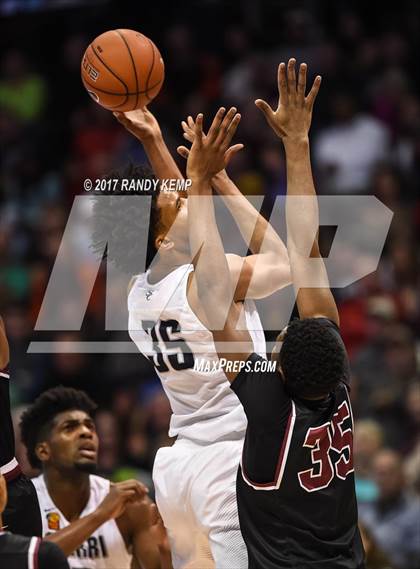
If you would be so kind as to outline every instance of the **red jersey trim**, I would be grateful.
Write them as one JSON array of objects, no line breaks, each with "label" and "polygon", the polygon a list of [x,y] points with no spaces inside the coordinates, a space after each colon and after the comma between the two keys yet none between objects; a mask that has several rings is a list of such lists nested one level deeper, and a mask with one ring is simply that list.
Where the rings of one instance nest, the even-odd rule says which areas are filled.
[{"label": "red jersey trim", "polygon": [[241,471],[244,481],[255,490],[274,490],[279,488],[282,480],[293,433],[296,416],[296,408],[294,403],[292,400],[292,408],[289,415],[285,433],[283,439],[276,468],[274,481],[267,483],[257,483],[251,480],[247,475],[244,469],[243,462],[243,454],[241,461]]},{"label": "red jersey trim", "polygon": [[21,473],[21,469],[15,457],[10,462],[4,465],[0,466],[0,472],[5,478],[7,482],[8,482],[18,477]]}]

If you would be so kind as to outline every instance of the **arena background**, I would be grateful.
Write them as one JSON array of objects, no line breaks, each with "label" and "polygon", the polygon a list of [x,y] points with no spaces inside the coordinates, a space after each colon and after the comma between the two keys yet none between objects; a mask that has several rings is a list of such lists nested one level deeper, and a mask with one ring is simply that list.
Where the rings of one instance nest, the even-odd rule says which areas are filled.
[{"label": "arena background", "polygon": [[[255,97],[272,98],[275,94],[275,71],[277,63],[293,56],[308,63],[310,72],[324,76],[310,138],[318,194],[373,194],[394,211],[394,218],[377,272],[336,293],[341,316],[342,332],[351,357],[353,376],[352,396],[356,421],[355,455],[360,513],[368,519],[376,500],[385,500],[389,487],[410,495],[420,494],[420,388],[418,383],[420,318],[419,288],[420,186],[420,75],[419,71],[420,5],[415,0],[391,5],[340,1],[285,2],[270,0],[232,2],[213,0],[167,2],[0,0],[1,28],[0,123],[1,164],[0,177],[0,312],[5,320],[11,345],[12,393],[15,416],[42,391],[58,383],[84,389],[100,404],[97,422],[101,443],[99,471],[115,480],[134,475],[148,481],[157,447],[171,443],[166,434],[170,410],[153,369],[140,354],[26,354],[31,339],[90,340],[113,339],[112,333],[104,332],[104,270],[97,282],[81,332],[33,333],[33,329],[74,196],[82,194],[82,179],[95,178],[129,160],[146,161],[140,144],[123,130],[110,113],[91,102],[80,81],[80,59],[88,43],[103,30],[121,27],[136,29],[153,38],[166,62],[166,82],[151,110],[157,115],[172,152],[182,141],[180,121],[192,113],[212,114],[219,105],[236,104],[244,117],[236,138],[247,146],[232,166],[231,174],[244,193],[265,195],[264,211],[269,214],[274,196],[285,193],[285,165],[281,144],[275,140],[253,103]],[[378,540],[392,533],[391,557],[396,568],[414,569],[415,540],[420,540],[418,519],[410,536],[402,531],[410,515],[408,502],[399,502],[391,531],[385,514],[371,529]],[[71,275],[75,286],[83,287],[83,260],[78,275]],[[398,451],[388,463],[381,448]],[[20,448],[20,459],[31,474]],[[400,463],[406,477],[399,476]]]}]

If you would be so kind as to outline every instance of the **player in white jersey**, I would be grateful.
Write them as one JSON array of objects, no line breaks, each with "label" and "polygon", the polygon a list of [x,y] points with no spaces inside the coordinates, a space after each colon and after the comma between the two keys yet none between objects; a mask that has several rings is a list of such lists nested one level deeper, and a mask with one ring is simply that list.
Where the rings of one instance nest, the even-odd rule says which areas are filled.
[{"label": "player in white jersey", "polygon": [[[134,558],[142,569],[169,569],[170,561],[161,558],[151,517],[150,502],[145,496],[145,489],[137,481],[128,481],[111,486],[109,480],[92,474],[96,468],[98,445],[93,416],[96,406],[84,392],[62,387],[57,387],[44,392],[22,416],[21,425],[22,439],[27,448],[29,460],[33,466],[42,469],[42,474],[33,480],[37,493],[41,515],[43,537],[59,531],[61,538],[60,545],[67,555],[71,569],[130,569]],[[112,512],[100,507],[114,491],[124,495],[122,500],[108,500],[108,507],[112,501]],[[66,539],[63,545],[63,534]]]},{"label": "player in white jersey", "polygon": [[[199,371],[201,362],[218,363],[218,358],[211,333],[205,325],[205,316],[199,303],[189,247],[187,218],[188,204],[185,194],[178,192],[155,191],[152,195],[151,225],[142,199],[128,201],[122,196],[112,200],[112,207],[98,195],[94,208],[95,226],[93,242],[99,251],[112,232],[113,245],[108,248],[108,258],[124,271],[134,273],[139,260],[136,244],[127,247],[127,236],[135,235],[135,229],[142,225],[149,228],[147,271],[132,278],[128,301],[130,334],[140,351],[151,358],[173,410],[169,434],[178,438],[173,446],[160,449],[155,459],[153,475],[157,502],[171,541],[172,559],[175,569],[194,563],[199,567],[203,537],[207,539],[217,569],[247,568],[246,549],[240,532],[236,504],[235,482],[246,426],[246,419],[238,399],[231,391],[223,371]],[[290,274],[286,248],[274,230],[239,191],[224,171],[213,179],[213,186],[223,197],[253,255],[243,258],[236,255],[226,255],[235,289],[226,293],[243,303],[246,326],[251,332],[256,352],[265,355],[265,342],[261,323],[252,299],[265,297],[290,283]],[[155,174],[160,179],[183,178],[163,141],[156,119],[146,110],[116,115],[120,122],[142,142]],[[123,173],[114,172],[109,176],[134,179],[151,175],[140,168],[131,166]],[[143,270],[138,263],[137,272]]]}]

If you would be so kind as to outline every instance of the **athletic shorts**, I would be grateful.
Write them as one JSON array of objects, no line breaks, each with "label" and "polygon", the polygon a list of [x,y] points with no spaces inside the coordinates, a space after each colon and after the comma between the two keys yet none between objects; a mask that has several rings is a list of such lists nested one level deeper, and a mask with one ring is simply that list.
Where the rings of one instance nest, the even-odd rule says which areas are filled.
[{"label": "athletic shorts", "polygon": [[212,558],[216,569],[247,569],[248,563],[246,547],[240,530],[236,497],[236,478],[244,441],[223,441],[205,445],[199,444],[186,439],[178,439],[173,446],[160,448],[154,461],[153,476],[157,504],[167,530],[170,542],[174,569],[203,569],[209,566],[208,560]]}]

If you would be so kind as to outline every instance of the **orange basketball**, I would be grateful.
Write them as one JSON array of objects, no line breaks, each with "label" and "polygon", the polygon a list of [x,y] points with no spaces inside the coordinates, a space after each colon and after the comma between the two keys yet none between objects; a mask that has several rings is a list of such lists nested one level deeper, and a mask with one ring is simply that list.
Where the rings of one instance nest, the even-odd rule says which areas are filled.
[{"label": "orange basketball", "polygon": [[143,34],[129,29],[118,29],[105,32],[97,37],[87,48],[82,59],[81,69],[82,81],[89,94],[98,104],[112,111],[128,111],[143,107],[149,103],[160,92],[164,79],[164,63],[159,51],[153,42]]}]

